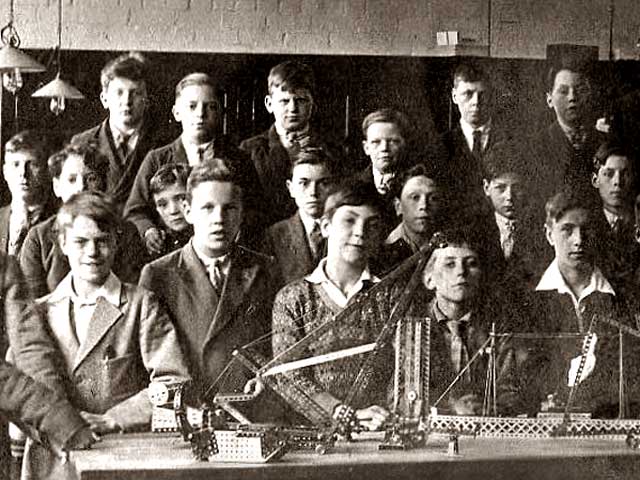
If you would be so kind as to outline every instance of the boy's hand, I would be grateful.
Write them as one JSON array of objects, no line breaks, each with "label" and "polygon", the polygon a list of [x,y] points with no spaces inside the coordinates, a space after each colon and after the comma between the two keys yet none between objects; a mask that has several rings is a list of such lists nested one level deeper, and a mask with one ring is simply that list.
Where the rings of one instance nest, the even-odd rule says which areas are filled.
[{"label": "boy's hand", "polygon": [[121,428],[115,420],[108,415],[104,414],[94,414],[87,412],[82,411],[80,414],[83,419],[88,423],[91,430],[96,433],[100,434],[116,432],[121,430]]},{"label": "boy's hand", "polygon": [[144,234],[144,238],[145,244],[147,249],[150,254],[161,254],[164,249],[164,236],[158,228],[153,227],[146,230]]},{"label": "boy's hand", "polygon": [[481,413],[481,402],[479,397],[475,394],[466,394],[459,398],[454,401],[452,406],[455,414],[458,415],[475,415]]},{"label": "boy's hand", "polygon": [[89,449],[91,445],[101,440],[99,436],[88,427],[84,427],[75,433],[66,443],[63,450],[76,450]]},{"label": "boy's hand", "polygon": [[358,410],[356,412],[356,418],[359,424],[368,430],[371,431],[379,430],[384,424],[389,416],[389,412],[385,409],[376,405],[374,405],[367,408]]}]

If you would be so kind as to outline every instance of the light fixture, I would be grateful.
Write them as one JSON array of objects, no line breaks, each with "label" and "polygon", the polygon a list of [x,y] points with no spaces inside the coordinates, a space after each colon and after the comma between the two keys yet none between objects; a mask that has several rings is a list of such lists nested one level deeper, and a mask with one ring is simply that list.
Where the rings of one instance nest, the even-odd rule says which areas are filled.
[{"label": "light fixture", "polygon": [[30,57],[30,56],[19,50],[20,40],[18,33],[13,24],[14,20],[14,0],[10,0],[10,8],[9,21],[7,25],[0,30],[0,37],[3,45],[0,49],[0,71],[3,75],[3,86],[14,95],[23,85],[22,73],[42,72],[46,70],[44,66]]},{"label": "light fixture", "polygon": [[56,50],[57,58],[57,73],[55,79],[45,85],[32,94],[32,97],[41,98],[51,98],[49,108],[56,116],[61,114],[66,109],[66,100],[73,99],[85,99],[84,95],[77,89],[60,78],[61,72],[61,54],[62,32],[62,0],[58,0],[58,41]]}]

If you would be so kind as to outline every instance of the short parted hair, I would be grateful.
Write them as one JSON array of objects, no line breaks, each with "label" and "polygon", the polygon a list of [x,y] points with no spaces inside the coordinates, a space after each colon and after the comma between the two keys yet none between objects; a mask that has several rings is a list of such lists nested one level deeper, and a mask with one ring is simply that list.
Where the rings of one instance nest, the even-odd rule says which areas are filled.
[{"label": "short parted hair", "polygon": [[174,185],[182,186],[186,188],[187,182],[189,175],[189,170],[187,166],[182,164],[165,164],[154,174],[149,183],[149,190],[151,195],[158,194]]},{"label": "short parted hair", "polygon": [[530,175],[526,162],[520,148],[513,142],[499,142],[490,146],[482,160],[482,171],[483,179],[490,181],[506,174],[514,174],[519,176],[525,181]]},{"label": "short parted hair", "polygon": [[5,144],[5,153],[31,152],[35,156],[37,161],[45,165],[50,152],[50,143],[48,138],[43,132],[35,130],[25,130],[12,136]]},{"label": "short parted hair", "polygon": [[206,86],[210,87],[213,91],[216,99],[216,103],[219,103],[217,97],[217,87],[216,83],[213,78],[209,75],[205,73],[199,72],[194,72],[196,73],[191,73],[182,78],[177,84],[175,88],[175,100],[177,101],[181,94],[184,89],[190,86]]},{"label": "short parted hair", "polygon": [[545,205],[545,214],[546,212],[545,224],[548,228],[552,227],[554,223],[562,219],[567,212],[578,209],[585,210],[591,213],[597,208],[595,199],[592,193],[583,188],[578,188],[566,187],[548,199]]},{"label": "short parted hair", "polygon": [[587,62],[583,60],[571,58],[563,58],[563,59],[553,62],[547,70],[546,83],[547,93],[552,93],[556,77],[560,71],[565,70],[579,74],[589,83],[588,66]]},{"label": "short parted hair", "polygon": [[407,116],[401,112],[390,108],[385,108],[369,113],[364,119],[362,125],[362,130],[364,138],[366,139],[368,129],[372,124],[379,123],[390,123],[396,125],[399,129],[401,134],[405,141],[409,140],[411,126]]},{"label": "short parted hair", "polygon": [[293,178],[293,171],[296,166],[301,165],[323,165],[328,171],[330,176],[335,175],[336,165],[336,161],[324,147],[320,146],[304,146],[294,156],[289,173],[289,178]]},{"label": "short parted hair", "polygon": [[470,228],[454,227],[433,233],[428,245],[433,249],[423,272],[423,278],[426,284],[428,279],[433,275],[437,256],[435,254],[438,250],[450,247],[464,247],[468,248],[477,254],[480,261],[480,256],[481,250],[480,246],[475,239],[477,237]]},{"label": "short parted hair", "polygon": [[75,194],[65,203],[60,208],[56,216],[55,227],[55,232],[59,235],[64,234],[66,228],[70,227],[77,218],[83,216],[88,217],[96,223],[101,231],[108,232],[116,238],[117,232],[121,226],[120,218],[116,205],[109,195],[101,192],[90,191],[86,191]]},{"label": "short parted hair", "polygon": [[635,173],[634,166],[634,158],[633,154],[629,148],[621,144],[611,141],[604,141],[599,147],[594,154],[593,163],[593,173],[597,175],[600,169],[604,167],[609,157],[614,156],[618,156],[627,158],[632,172]]},{"label": "short parted hair", "polygon": [[468,82],[478,82],[482,81],[488,85],[491,83],[489,77],[479,65],[471,63],[464,63],[459,65],[454,72],[453,79],[453,87],[456,88],[461,81]]},{"label": "short parted hair", "polygon": [[445,186],[445,182],[443,177],[436,168],[423,163],[422,162],[400,172],[392,181],[391,186],[391,192],[394,197],[400,199],[404,188],[408,181],[413,178],[422,176],[430,179],[439,187]]},{"label": "short parted hair", "polygon": [[232,183],[238,190],[242,196],[243,191],[236,174],[228,167],[228,163],[223,159],[217,158],[206,159],[192,169],[188,177],[186,192],[186,198],[187,202],[191,203],[193,190],[200,184],[208,182],[214,182]]},{"label": "short parted hair", "polygon": [[132,81],[148,83],[149,70],[148,63],[144,56],[137,52],[131,52],[119,56],[107,63],[102,69],[100,79],[103,91],[108,89],[110,83],[115,77],[124,78]]},{"label": "short parted hair", "polygon": [[368,206],[374,209],[378,212],[383,212],[385,205],[381,196],[380,196],[372,182],[365,182],[358,179],[350,178],[345,180],[335,187],[334,191],[326,198],[324,209],[324,217],[331,220],[336,210],[343,206]]},{"label": "short parted hair", "polygon": [[107,176],[109,168],[109,161],[107,157],[98,151],[97,144],[91,142],[85,143],[73,143],[69,144],[59,151],[50,156],[48,160],[48,167],[49,173],[52,178],[60,178],[64,164],[70,156],[75,155],[80,156],[83,160],[84,165],[90,170],[99,176],[104,190],[106,190],[107,182]]},{"label": "short parted hair", "polygon": [[280,88],[284,91],[292,91],[304,89],[309,91],[312,96],[315,94],[315,79],[313,71],[309,65],[298,61],[285,61],[271,68],[267,79],[268,85],[268,93],[271,95],[276,88]]}]

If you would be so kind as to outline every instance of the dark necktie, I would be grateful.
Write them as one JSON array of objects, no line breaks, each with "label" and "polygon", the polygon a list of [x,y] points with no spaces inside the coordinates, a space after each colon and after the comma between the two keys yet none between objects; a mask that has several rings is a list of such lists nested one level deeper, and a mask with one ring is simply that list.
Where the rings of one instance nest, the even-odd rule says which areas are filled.
[{"label": "dark necktie", "polygon": [[480,159],[482,154],[482,132],[479,130],[474,130],[473,132],[473,136],[472,153],[474,157]]},{"label": "dark necktie", "polygon": [[121,135],[119,143],[117,149],[120,156],[123,161],[126,161],[128,157],[129,153],[129,142],[130,136]]},{"label": "dark necktie", "polygon": [[210,264],[208,268],[208,272],[209,278],[214,289],[219,296],[222,292],[224,281],[224,274],[222,270],[222,260],[214,259]]},{"label": "dark necktie", "polygon": [[9,243],[7,252],[9,255],[13,255],[17,256],[25,239],[30,227],[34,221],[36,216],[34,212],[27,210],[23,219],[19,227],[19,229]]},{"label": "dark necktie", "polygon": [[324,253],[324,239],[322,235],[319,223],[315,222],[312,230],[309,235],[309,244],[313,260],[317,263]]},{"label": "dark necktie", "polygon": [[[450,319],[447,323],[447,327],[451,335],[451,359],[456,372],[458,373],[465,367],[469,360],[468,352],[464,341],[464,337],[466,325],[467,322],[456,321]],[[470,380],[470,373],[467,369],[463,377],[466,380]]]}]

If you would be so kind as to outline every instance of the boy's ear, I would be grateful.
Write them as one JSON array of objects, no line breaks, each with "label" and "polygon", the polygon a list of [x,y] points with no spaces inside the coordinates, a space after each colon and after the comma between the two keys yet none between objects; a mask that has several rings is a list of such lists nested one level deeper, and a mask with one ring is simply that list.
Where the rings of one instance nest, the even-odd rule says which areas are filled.
[{"label": "boy's ear", "polygon": [[172,113],[174,118],[176,122],[180,123],[181,122],[180,115],[180,111],[175,104],[172,107]]},{"label": "boy's ear", "polygon": [[325,238],[329,238],[330,228],[331,223],[330,219],[326,217],[322,217],[320,224],[321,232],[322,236]]},{"label": "boy's ear", "polygon": [[485,196],[489,196],[489,191],[490,183],[491,182],[486,179],[483,179],[483,189]]},{"label": "boy's ear", "polygon": [[400,217],[402,216],[401,205],[401,204],[400,200],[396,197],[394,197],[393,200],[393,202],[395,210],[397,216]]},{"label": "boy's ear", "polygon": [[190,203],[186,200],[188,199],[184,199],[182,203],[182,209],[185,220],[190,224],[193,225],[193,224],[190,214],[191,216],[191,212]]},{"label": "boy's ear", "polygon": [[65,238],[65,233],[64,231],[65,227],[63,227],[63,231],[59,232],[57,236],[58,246],[59,244],[60,249],[65,256],[68,256],[67,244]]},{"label": "boy's ear", "polygon": [[264,101],[266,110],[270,113],[272,114],[273,113],[272,104],[272,99],[270,95],[266,95]]},{"label": "boy's ear", "polygon": [[291,198],[294,198],[294,194],[292,190],[292,180],[288,179],[287,179],[285,183],[288,190]]},{"label": "boy's ear", "polygon": [[52,180],[52,185],[53,191],[56,196],[56,197],[61,198],[62,196],[60,190],[60,183],[59,178],[54,177],[50,180]]},{"label": "boy's ear", "polygon": [[451,96],[453,103],[457,105],[458,103],[458,101],[455,86],[451,91]]},{"label": "boy's ear", "polygon": [[545,236],[547,240],[548,243],[553,247],[554,247],[554,243],[553,238],[551,234],[552,233],[551,230],[552,230],[545,222],[544,230],[545,228]]},{"label": "boy's ear", "polygon": [[105,109],[108,109],[107,96],[107,95],[105,90],[102,90],[100,94],[100,99],[102,104]]},{"label": "boy's ear", "polygon": [[593,187],[598,188],[598,175],[595,173],[592,174],[591,182]]},{"label": "boy's ear", "polygon": [[546,95],[546,102],[549,108],[553,109],[552,96],[550,92],[547,92]]}]

